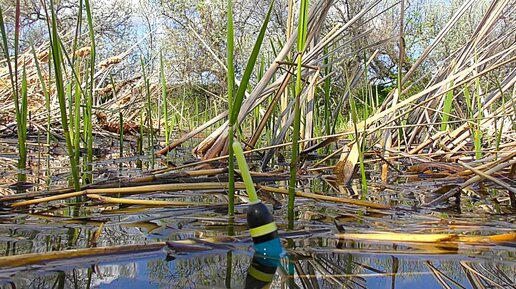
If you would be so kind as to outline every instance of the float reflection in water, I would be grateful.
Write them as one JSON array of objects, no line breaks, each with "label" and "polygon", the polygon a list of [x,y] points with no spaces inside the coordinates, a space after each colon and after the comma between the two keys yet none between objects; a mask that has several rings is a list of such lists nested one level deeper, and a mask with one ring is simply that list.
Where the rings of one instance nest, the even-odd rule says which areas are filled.
[{"label": "float reflection in water", "polygon": [[262,288],[268,285],[272,281],[277,268],[279,264],[279,260],[284,254],[283,248],[278,236],[278,230],[271,213],[268,209],[257,196],[249,170],[243,154],[243,150],[239,142],[234,142],[233,147],[241,173],[249,198],[249,203],[247,213],[247,218],[250,234],[253,240],[253,246],[256,251],[248,271],[245,288]]},{"label": "float reflection in water", "polygon": [[261,255],[255,252],[251,263],[248,269],[246,278],[245,283],[245,289],[269,288],[270,285],[274,278],[275,274],[281,259],[272,257]]}]

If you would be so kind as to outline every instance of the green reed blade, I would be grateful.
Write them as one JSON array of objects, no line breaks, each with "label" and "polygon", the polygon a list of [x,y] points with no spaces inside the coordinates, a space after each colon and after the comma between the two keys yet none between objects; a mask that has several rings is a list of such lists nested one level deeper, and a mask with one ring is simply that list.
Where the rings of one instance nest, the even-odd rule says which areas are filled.
[{"label": "green reed blade", "polygon": [[151,169],[154,169],[154,163],[155,159],[154,150],[154,136],[152,116],[152,106],[150,88],[150,83],[147,77],[143,58],[144,57],[140,56],[140,62],[141,66],[146,98],[147,100],[147,123],[148,127],[147,142],[150,158],[151,156]]},{"label": "green reed blade", "polygon": [[233,144],[233,149],[237,160],[241,175],[243,179],[249,198],[249,203],[255,203],[259,201],[255,189],[253,181],[251,177],[249,169],[243,153],[243,149],[239,141],[235,141]]},{"label": "green reed blade", "polygon": [[93,180],[92,170],[93,154],[93,138],[92,117],[93,95],[93,90],[95,83],[94,74],[95,76],[95,66],[96,50],[95,37],[93,27],[93,20],[91,12],[90,4],[90,0],[85,0],[84,4],[86,9],[87,19],[88,26],[91,45],[89,74],[89,81],[88,92],[86,95],[86,109],[84,117],[84,121],[88,124],[86,131],[87,136],[86,140],[87,152],[87,170],[86,176],[85,183],[91,183]]},{"label": "green reed blade", "polygon": [[[234,110],[233,103],[233,92],[235,79],[234,72],[233,56],[234,46],[234,35],[233,20],[232,1],[228,0],[227,38],[227,58],[228,80],[228,107],[229,115],[232,115]],[[234,206],[235,184],[235,180],[234,178],[235,174],[234,169],[235,169],[233,144],[234,138],[234,123],[230,123],[228,137],[228,152],[229,156],[228,165],[228,175],[229,179],[228,190],[228,195],[229,199],[228,204],[228,213],[230,217],[234,216]]]},{"label": "green reed blade", "polygon": [[27,147],[26,143],[27,139],[27,124],[28,118],[27,109],[27,79],[26,66],[24,62],[22,69],[22,83],[21,92],[20,123],[17,124],[18,130],[19,159],[18,166],[19,171],[18,176],[18,182],[24,182],[28,179],[25,172],[26,170],[27,156]]},{"label": "green reed blade", "polygon": [[[9,52],[9,47],[5,27],[3,15],[3,11],[0,6],[0,29],[2,40],[2,49],[4,53],[4,56],[6,60],[11,84],[11,87],[13,91],[13,97],[15,109],[16,116],[18,122],[19,112],[18,90],[17,81],[17,73],[13,69]],[[17,39],[19,31],[15,29],[15,39]],[[16,66],[17,60],[17,55],[16,53],[14,61]]]},{"label": "green reed blade", "polygon": [[297,75],[295,89],[294,120],[293,126],[292,145],[289,186],[288,205],[288,220],[289,228],[292,229],[294,224],[294,213],[295,193],[297,177],[297,168],[299,160],[299,142],[300,136],[301,114],[300,99],[302,91],[302,56],[304,51],[307,33],[308,9],[309,0],[301,0],[300,5],[298,27],[297,52]]},{"label": "green reed blade", "polygon": [[164,115],[164,119],[165,141],[165,145],[168,146],[170,141],[170,133],[171,131],[169,125],[168,103],[167,96],[167,86],[164,69],[163,56],[162,51],[160,51],[160,77],[162,89],[162,108]]},{"label": "green reed blade", "polygon": [[274,0],[273,0],[270,5],[264,21],[261,28],[258,36],[254,45],[251,55],[248,60],[245,70],[233,102],[233,110],[230,116],[229,125],[236,123],[249,81],[252,74],[253,69],[257,59],[260,52],[261,45],[263,41],[274,3]]},{"label": "green reed blade", "polygon": [[46,142],[47,146],[50,145],[51,137],[50,131],[51,129],[50,96],[49,92],[47,89],[46,82],[43,76],[36,53],[35,49],[33,44],[31,44],[31,51],[33,55],[35,65],[38,77],[45,99],[45,106],[47,114],[47,135]]},{"label": "green reed blade", "polygon": [[55,76],[55,85],[59,103],[63,131],[64,131],[66,142],[74,184],[75,191],[80,191],[80,185],[77,165],[74,157],[74,152],[71,141],[70,133],[68,125],[68,121],[64,85],[64,81],[62,67],[62,55],[61,46],[59,42],[59,38],[57,24],[57,20],[53,4],[53,0],[50,1],[51,19],[51,29],[50,33],[51,53],[54,66]]},{"label": "green reed blade", "polygon": [[[454,95],[453,88],[446,93],[444,103],[441,121],[441,125],[440,129],[441,131],[445,131],[447,129],[448,125],[449,118],[452,108],[452,103]],[[449,87],[453,87],[453,81],[451,81]]]}]

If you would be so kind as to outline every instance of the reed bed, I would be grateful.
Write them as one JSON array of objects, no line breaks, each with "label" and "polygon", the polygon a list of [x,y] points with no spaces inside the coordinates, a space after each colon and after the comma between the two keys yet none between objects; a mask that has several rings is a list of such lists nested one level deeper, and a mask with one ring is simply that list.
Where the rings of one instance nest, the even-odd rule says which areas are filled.
[{"label": "reed bed", "polygon": [[[243,224],[244,203],[248,200],[239,171],[235,169],[232,148],[233,138],[240,141],[251,166],[255,187],[262,198],[276,208],[279,226],[285,234],[308,228],[306,234],[316,230],[314,223],[333,230],[325,236],[336,242],[361,241],[400,243],[424,253],[448,254],[459,250],[460,244],[492,246],[516,241],[513,225],[483,226],[479,219],[469,222],[437,213],[444,208],[504,215],[516,212],[515,181],[516,171],[515,94],[516,90],[515,43],[506,44],[515,30],[500,31],[497,26],[515,12],[510,0],[493,1],[467,41],[458,49],[434,65],[431,75],[422,75],[422,66],[434,50],[453,29],[475,1],[465,0],[437,36],[405,70],[404,33],[405,0],[380,10],[380,0],[370,1],[344,24],[326,23],[333,1],[300,1],[298,24],[294,27],[294,8],[290,5],[287,38],[274,51],[273,59],[260,56],[274,4],[271,0],[242,75],[235,73],[232,1],[228,1],[227,60],[219,59],[213,52],[214,62],[228,72],[227,92],[213,96],[220,101],[189,101],[184,87],[168,84],[163,53],[159,53],[159,71],[154,71],[142,57],[134,75],[115,80],[112,71],[138,47],[138,43],[123,53],[101,60],[96,58],[94,30],[89,1],[84,0],[88,30],[87,36],[58,31],[52,5],[49,10],[51,40],[20,53],[15,42],[14,59],[10,56],[5,29],[1,21],[3,59],[0,63],[0,135],[4,140],[16,135],[19,149],[17,169],[24,172],[28,153],[36,145],[27,139],[45,134],[48,151],[53,144],[66,142],[69,170],[67,186],[0,196],[0,200],[9,214],[22,214],[68,222],[85,221],[77,212],[87,211],[95,226],[118,224],[114,217],[103,223],[104,213],[119,216],[145,215],[156,210],[192,216],[199,212],[220,213],[219,219],[202,216],[212,223],[224,226],[227,235],[235,235],[234,228]],[[143,246],[111,247],[59,252],[38,257],[32,254],[0,258],[0,264],[28,265],[72,257],[82,258],[160,249],[168,245],[161,242]],[[399,56],[394,83],[384,96],[379,93],[380,84],[370,81],[369,73],[383,46],[398,42]],[[373,43],[365,43],[368,23],[391,9],[400,10],[399,31]],[[96,170],[102,158],[93,157],[93,150],[103,145],[94,141],[100,136],[118,144],[113,159],[121,161],[109,177],[100,178]],[[200,240],[167,246],[189,253],[199,250],[217,250],[223,242],[209,238],[210,246]],[[182,162],[173,154],[188,142],[194,144],[188,162]],[[290,252],[300,258],[294,266],[303,282],[310,282],[301,259],[306,252]],[[443,272],[428,262],[429,271],[445,284]],[[238,229],[234,241],[245,243],[246,233]],[[462,268],[471,275],[479,271],[465,263]],[[13,187],[23,185],[27,180],[20,175]],[[103,227],[99,227],[94,240],[101,238]],[[364,27],[361,33],[353,33],[357,26]],[[132,153],[136,159],[122,163]],[[357,221],[366,228],[347,224]],[[388,198],[395,193],[401,200]],[[410,219],[397,220],[398,214]]]}]

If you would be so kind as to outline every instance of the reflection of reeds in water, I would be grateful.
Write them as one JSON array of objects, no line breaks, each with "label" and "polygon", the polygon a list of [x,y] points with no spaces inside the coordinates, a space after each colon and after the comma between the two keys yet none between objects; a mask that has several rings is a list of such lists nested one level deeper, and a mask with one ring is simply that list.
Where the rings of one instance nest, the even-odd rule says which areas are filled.
[{"label": "reflection of reeds in water", "polygon": [[[458,228],[454,218],[443,213],[438,216],[407,214],[407,220],[427,220],[418,224],[396,219],[397,213],[410,212],[409,208],[440,205],[455,196],[454,210],[471,211],[490,202],[490,212],[505,213],[514,210],[514,189],[511,181],[516,173],[513,118],[515,106],[513,93],[516,76],[512,69],[515,47],[505,45],[511,31],[496,31],[497,25],[506,18],[510,1],[493,1],[467,42],[448,58],[442,59],[430,78],[418,73],[435,48],[443,42],[475,1],[464,1],[436,38],[405,68],[403,50],[403,18],[400,19],[400,52],[396,83],[382,95],[378,90],[381,85],[371,83],[368,73],[380,52],[370,50],[389,42],[388,38],[359,48],[350,45],[362,41],[369,32],[353,33],[352,27],[363,26],[382,13],[376,11],[379,1],[374,1],[350,18],[345,24],[327,28],[325,20],[331,1],[313,2],[308,13],[307,1],[301,1],[300,26],[280,48],[268,70],[261,64],[256,85],[251,90],[252,75],[270,12],[264,22],[240,84],[233,84],[231,35],[228,27],[228,93],[229,111],[219,113],[220,103],[194,98],[195,90],[185,85],[180,100],[168,99],[163,60],[160,64],[160,79],[156,82],[141,62],[142,76],[126,83],[111,81],[102,102],[94,98],[94,38],[90,53],[80,49],[70,58],[65,48],[69,40],[57,33],[53,11],[50,48],[55,82],[48,82],[48,72],[37,64],[42,48],[31,50],[34,66],[26,55],[7,62],[11,86],[20,148],[19,168],[25,163],[27,130],[27,98],[36,75],[44,92],[46,113],[35,115],[35,122],[42,122],[41,115],[46,115],[48,145],[52,118],[51,99],[58,99],[76,188],[65,191],[53,191],[17,196],[22,201],[12,205],[25,213],[34,211],[76,222],[86,222],[76,215],[102,219],[111,212],[123,221],[110,219],[106,226],[88,223],[95,227],[94,240],[106,245],[103,233],[115,222],[128,222],[145,214],[152,224],[136,226],[142,230],[159,228],[165,232],[189,226],[195,227],[181,237],[191,237],[197,229],[205,235],[207,224],[216,213],[218,224],[228,224],[224,208],[228,205],[228,214],[233,216],[233,189],[226,205],[227,180],[234,180],[231,158],[229,174],[223,165],[212,162],[213,170],[183,170],[189,167],[209,164],[212,157],[223,160],[234,134],[241,136],[249,133],[245,128],[251,123],[250,147],[263,154],[259,166],[266,170],[276,155],[282,171],[261,175],[263,183],[286,179],[283,147],[292,148],[290,184],[279,186],[255,182],[270,201],[281,205],[288,198],[287,212],[290,225],[308,226],[314,223],[318,226],[345,228],[336,244],[320,252],[322,246],[311,248],[304,242],[287,267],[297,273],[296,282],[307,287],[362,287],[367,278],[380,276],[394,279],[432,274],[443,288],[455,282],[465,287],[463,275],[475,286],[506,286],[513,280],[504,277],[507,268],[489,270],[463,262],[464,273],[452,275],[448,267],[458,264],[456,260],[425,263],[400,258],[402,254],[446,254],[460,252],[457,244],[465,240],[438,246],[406,245],[414,251],[386,250],[387,245],[365,253],[389,255],[384,257],[354,254],[355,250],[365,251],[364,239],[380,239],[379,235],[364,235],[371,230],[419,232],[464,234],[471,231],[496,234],[506,230],[498,221],[479,227],[470,224]],[[143,169],[143,152],[154,158],[154,122],[165,122],[165,143],[175,146],[228,118],[228,122],[213,130],[194,150],[206,160],[182,165],[140,178],[120,178],[77,192],[78,170],[82,168],[83,183],[91,182],[91,119],[93,103],[99,103],[104,111],[119,112],[120,156],[123,156],[123,127],[139,118],[138,167]],[[76,245],[79,223],[64,236],[48,238],[49,249],[56,240],[56,250]],[[171,214],[168,219],[187,214],[196,221],[174,222],[172,227],[162,226],[164,217],[148,208],[120,208],[128,206],[151,206]],[[217,257],[209,272],[200,272],[202,278],[215,276],[228,279],[221,268],[228,269],[233,261]],[[181,278],[208,265],[192,257],[185,257]],[[365,173],[369,164],[385,162],[384,188],[374,182],[376,168]],[[298,174],[313,178],[316,171],[325,182],[316,193],[314,187],[303,186]],[[476,184],[488,181],[507,190],[496,191],[495,196],[476,191]],[[180,128],[201,125],[179,140],[170,139],[175,121]],[[355,170],[359,165],[362,183],[358,190],[348,190],[343,184],[354,184]],[[328,152],[324,161],[311,162],[309,154],[326,147]],[[210,192],[210,207],[199,200],[189,200],[191,194],[201,194]],[[63,208],[63,200],[79,195],[84,202]],[[275,106],[291,87],[291,101],[278,110]],[[121,61],[121,56],[102,63],[99,73]],[[306,38],[310,45],[297,46],[297,55],[292,53],[295,39]],[[474,247],[483,253],[498,250],[482,244]],[[361,190],[367,200],[358,200],[349,192]],[[87,155],[80,167],[79,148],[86,149]],[[175,197],[159,195],[166,191],[180,191]],[[203,211],[197,207],[171,209],[171,207],[204,205]],[[154,103],[156,99],[162,99],[162,113]],[[467,197],[465,192],[473,187],[474,198]],[[411,184],[392,184],[393,178]],[[357,225],[357,233],[350,231],[347,226]],[[2,31],[4,52],[9,51]],[[294,218],[294,205],[302,214]],[[312,105],[322,103],[324,96],[324,110]],[[176,196],[181,194],[187,200],[175,201]],[[400,205],[400,211],[395,214],[390,210]],[[331,158],[332,154],[341,156],[339,162]],[[421,176],[439,180],[420,181]],[[2,202],[12,202],[17,199],[2,198]],[[119,194],[118,199],[101,196]],[[386,222],[373,214],[392,219]],[[88,17],[91,38],[92,18]],[[421,202],[414,193],[423,194]],[[383,238],[404,237],[394,234]],[[151,130],[145,136],[144,125]],[[296,172],[301,162],[306,166]],[[131,209],[142,209],[131,215]],[[156,184],[178,182],[165,186]],[[294,67],[298,71],[293,81]],[[290,282],[294,278],[282,276]]]}]

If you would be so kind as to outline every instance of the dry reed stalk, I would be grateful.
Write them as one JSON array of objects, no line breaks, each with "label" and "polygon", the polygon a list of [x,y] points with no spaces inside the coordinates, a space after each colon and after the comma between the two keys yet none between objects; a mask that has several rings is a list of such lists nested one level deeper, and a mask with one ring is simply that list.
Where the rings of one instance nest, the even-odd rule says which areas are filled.
[{"label": "dry reed stalk", "polygon": [[512,242],[516,241],[516,233],[510,233],[485,236],[476,236],[452,234],[425,234],[403,233],[397,233],[379,232],[377,233],[354,233],[336,234],[336,237],[344,239],[357,240],[380,241],[405,242],[437,243],[457,242],[468,243],[485,243],[508,242]]},{"label": "dry reed stalk", "polygon": [[[196,190],[228,189],[228,183],[183,183],[175,184],[171,184],[153,185],[117,188],[86,189],[82,191],[71,193],[63,194],[20,202],[11,204],[11,207],[17,207],[38,204],[57,200],[68,199],[66,198],[81,196],[89,194],[137,194],[161,191],[173,191]],[[235,188],[240,189],[245,189],[244,183],[235,183]]]},{"label": "dry reed stalk", "polygon": [[94,248],[77,249],[61,251],[56,251],[44,253],[34,253],[10,256],[4,257],[0,257],[0,267],[5,268],[10,268],[45,263],[62,260],[67,260],[75,258],[79,258],[96,257],[112,255],[129,254],[156,251],[163,249],[166,245],[164,241],[155,243],[139,245],[127,245],[110,247]]},{"label": "dry reed stalk", "polygon": [[[436,205],[441,203],[445,201],[456,194],[460,193],[462,189],[467,187],[484,179],[484,177],[480,175],[476,175],[467,180],[459,186],[450,190],[450,191],[442,195],[428,203],[423,205],[424,207],[428,207]],[[510,160],[497,165],[484,172],[482,175],[491,175],[504,169],[509,168],[515,164],[516,164],[516,159],[510,159]]]},{"label": "dry reed stalk", "polygon": [[96,194],[87,194],[86,196],[91,199],[93,199],[103,203],[114,204],[134,205],[149,206],[167,207],[171,206],[175,207],[180,206],[188,207],[195,206],[202,206],[223,205],[227,204],[217,204],[207,203],[191,202],[173,201],[151,200],[129,199],[123,198],[119,198],[107,197]]},{"label": "dry reed stalk", "polygon": [[[280,62],[284,60],[295,42],[297,37],[297,29],[291,35],[289,39],[278,54],[272,64],[267,70],[260,81],[250,94],[248,98],[245,99],[238,117],[238,123],[242,122],[243,118],[253,109],[251,109],[267,87],[267,85],[280,67]],[[221,152],[227,139],[227,122],[215,130],[209,137],[204,140],[194,149],[194,153],[202,155],[206,159],[215,157],[217,155]],[[331,1],[325,0],[321,0],[312,6],[309,12],[309,30],[307,38],[307,42],[311,41],[319,31],[317,26],[312,23],[322,23],[331,4]]]},{"label": "dry reed stalk", "polygon": [[[368,207],[376,209],[389,209],[392,208],[388,205],[378,204],[362,200],[353,199],[341,197],[336,197],[319,194],[309,193],[304,192],[296,191],[296,197],[302,197],[316,200],[333,202],[338,203],[342,203],[359,206]],[[269,186],[257,185],[256,187],[265,191],[287,195],[289,194],[287,189],[271,187]]]}]

